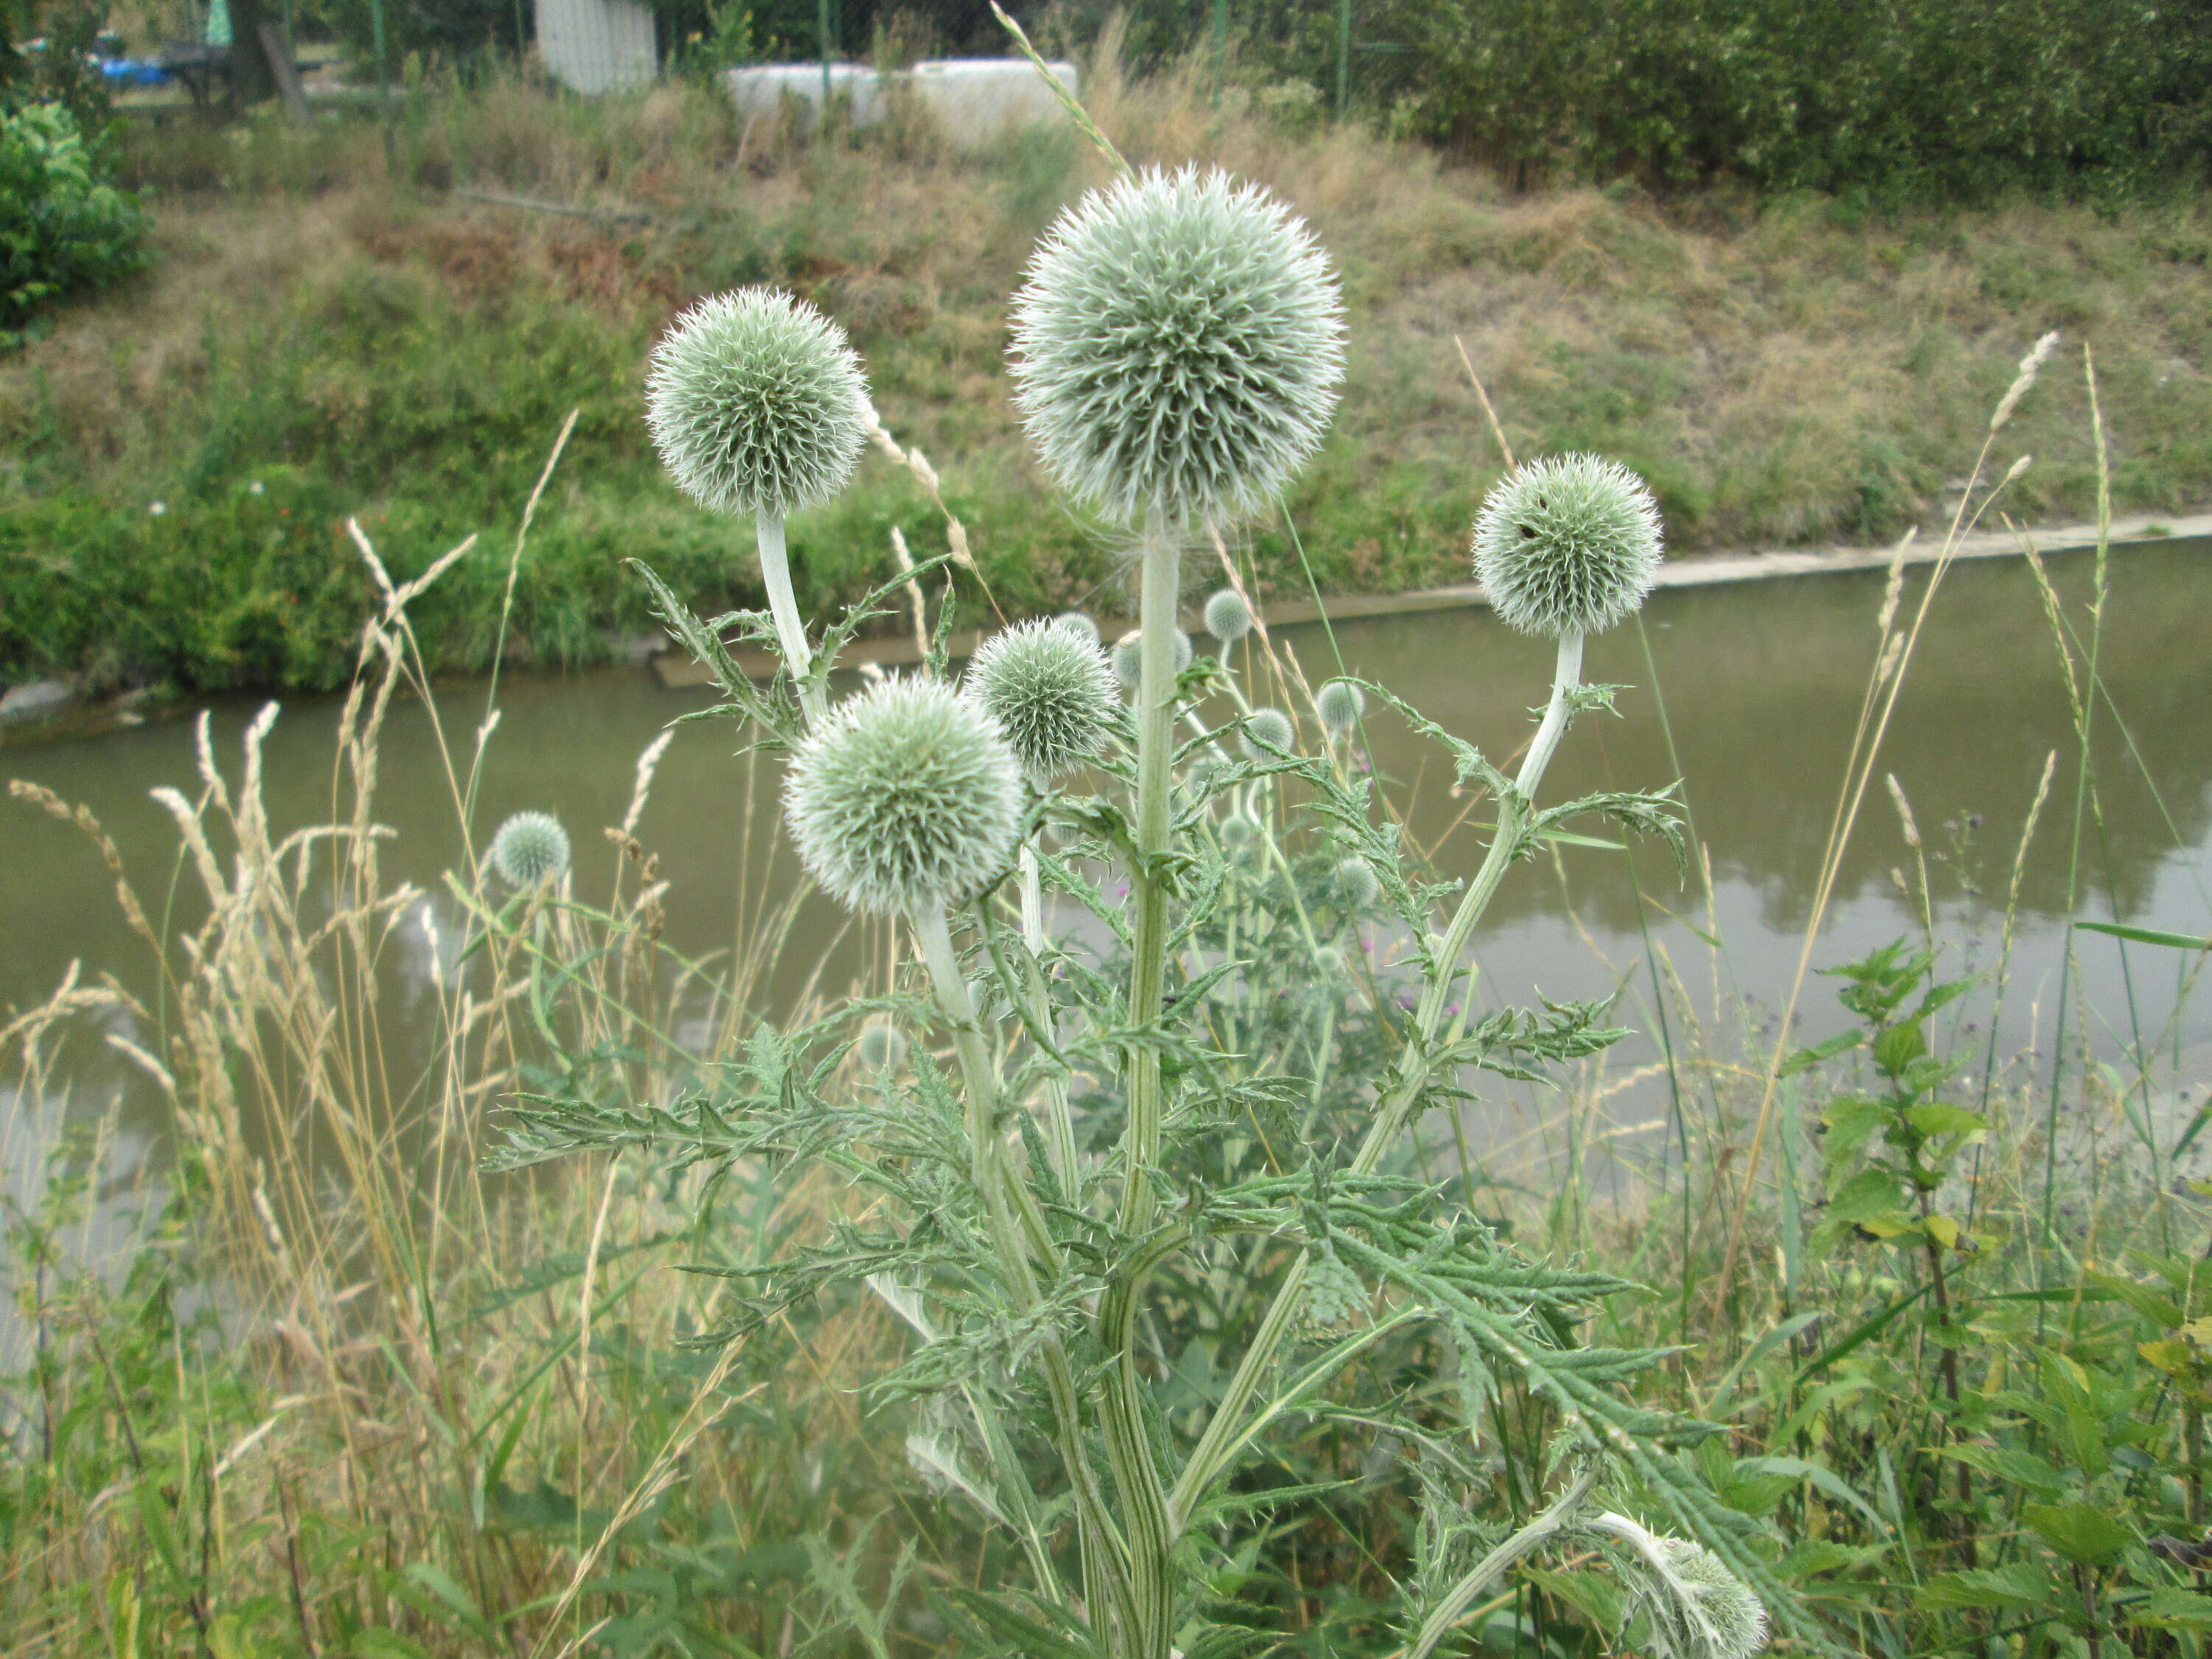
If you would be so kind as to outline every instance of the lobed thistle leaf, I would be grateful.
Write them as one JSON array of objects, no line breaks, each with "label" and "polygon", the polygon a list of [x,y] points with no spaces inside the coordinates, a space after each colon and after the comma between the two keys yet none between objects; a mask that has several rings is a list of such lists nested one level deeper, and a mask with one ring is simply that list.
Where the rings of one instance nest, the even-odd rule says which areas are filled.
[{"label": "lobed thistle leaf", "polygon": [[1097,753],[1120,707],[1115,674],[1103,647],[1057,621],[1032,621],[1002,631],[984,643],[969,665],[963,692],[994,720],[1027,774],[1041,781],[1058,775]]},{"label": "lobed thistle leaf", "polygon": [[[1137,689],[1141,678],[1141,630],[1133,630],[1121,636],[1113,648],[1111,659],[1113,672],[1123,684],[1132,690]],[[1189,635],[1177,629],[1174,636],[1174,665],[1177,675],[1188,667],[1194,658],[1194,647]]]},{"label": "lobed thistle leaf", "polygon": [[1253,631],[1253,614],[1244,598],[1233,588],[1223,588],[1208,598],[1202,612],[1205,630],[1224,647],[1233,646]]},{"label": "lobed thistle leaf", "polygon": [[911,678],[881,684],[845,700],[798,750],[785,779],[785,811],[802,864],[833,896],[858,911],[886,914],[958,902],[981,890],[1002,872],[1016,843],[1022,817],[1022,785],[1017,757],[988,716],[941,681]]},{"label": "lobed thistle leaf", "polygon": [[1014,309],[1016,405],[1054,483],[1125,527],[1149,520],[1170,530],[1234,519],[1270,501],[1319,447],[1343,375],[1343,323],[1340,290],[1307,227],[1256,187],[1191,167],[1172,173],[1153,169],[1092,192],[1061,218],[1040,246]]},{"label": "lobed thistle leaf", "polygon": [[1365,712],[1365,696],[1357,684],[1340,679],[1327,682],[1316,691],[1314,705],[1317,717],[1324,728],[1332,737],[1340,737],[1353,728]]},{"label": "lobed thistle leaf", "polygon": [[840,328],[805,302],[773,289],[753,288],[709,297],[682,313],[654,348],[647,386],[647,421],[659,456],[678,488],[711,511],[781,518],[833,496],[851,476],[865,443],[871,413],[862,368]]},{"label": "lobed thistle leaf", "polygon": [[1474,569],[1501,620],[1519,631],[1553,637],[1600,632],[1638,610],[1654,582],[1661,560],[1661,524],[1656,505],[1642,481],[1626,468],[1593,455],[1577,453],[1533,461],[1515,470],[1492,489],[1475,522]]},{"label": "lobed thistle leaf", "polygon": [[532,890],[550,880],[556,879],[568,870],[571,857],[570,839],[557,818],[540,811],[523,811],[508,817],[495,834],[487,857],[493,868],[509,885],[520,890]]},{"label": "lobed thistle leaf", "polygon": [[1255,758],[1267,758],[1273,754],[1293,750],[1297,739],[1297,729],[1290,716],[1279,708],[1263,707],[1247,715],[1243,722],[1245,751]]}]

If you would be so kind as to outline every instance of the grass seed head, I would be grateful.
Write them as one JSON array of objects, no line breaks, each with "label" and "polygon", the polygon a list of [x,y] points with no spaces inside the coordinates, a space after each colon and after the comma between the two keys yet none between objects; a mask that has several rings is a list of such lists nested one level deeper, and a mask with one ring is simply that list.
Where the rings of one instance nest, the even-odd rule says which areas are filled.
[{"label": "grass seed head", "polygon": [[533,890],[547,881],[556,880],[569,867],[572,844],[567,833],[556,817],[540,811],[523,811],[508,817],[495,833],[488,855],[490,865],[504,881],[518,890]]},{"label": "grass seed head", "polygon": [[717,512],[782,517],[832,497],[849,478],[865,443],[872,414],[861,367],[841,329],[809,305],[778,291],[756,287],[711,297],[685,311],[655,346],[647,386],[647,422],[663,462],[678,487],[702,505]]},{"label": "grass seed head", "polygon": [[1326,682],[1315,695],[1315,709],[1322,726],[1333,736],[1340,736],[1355,727],[1365,710],[1364,693],[1358,684],[1340,679]]},{"label": "grass seed head", "polygon": [[1117,525],[1182,528],[1234,520],[1270,501],[1321,444],[1343,375],[1343,312],[1338,285],[1306,225],[1255,186],[1235,183],[1224,172],[1188,167],[1171,173],[1153,169],[1092,192],[1062,217],[1039,246],[1014,309],[1016,404],[1054,482]]},{"label": "grass seed head", "polygon": [[1000,875],[1011,856],[1022,819],[1022,783],[1017,757],[988,714],[941,681],[912,678],[886,682],[845,700],[802,745],[790,764],[784,787],[786,816],[802,864],[835,898],[860,912],[890,915],[965,901]]},{"label": "grass seed head", "polygon": [[990,715],[1028,775],[1041,781],[1055,777],[1097,753],[1120,704],[1114,672],[1102,647],[1056,620],[1026,622],[994,635],[978,650],[967,672],[963,693]]},{"label": "grass seed head", "polygon": [[1252,611],[1242,595],[1232,588],[1223,588],[1209,597],[1204,608],[1203,617],[1205,629],[1224,647],[1231,647],[1248,635],[1253,629]]},{"label": "grass seed head", "polygon": [[1501,619],[1517,630],[1552,637],[1599,632],[1620,622],[1639,607],[1656,578],[1661,558],[1661,523],[1656,503],[1642,481],[1628,469],[1595,456],[1579,453],[1536,460],[1516,469],[1492,489],[1477,518],[1474,540],[1474,571]]}]

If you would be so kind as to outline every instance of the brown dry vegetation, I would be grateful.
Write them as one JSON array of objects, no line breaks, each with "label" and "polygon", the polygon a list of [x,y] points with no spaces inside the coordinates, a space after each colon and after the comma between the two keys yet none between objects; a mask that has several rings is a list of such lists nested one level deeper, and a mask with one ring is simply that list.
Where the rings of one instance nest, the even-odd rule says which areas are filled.
[{"label": "brown dry vegetation", "polygon": [[[294,469],[303,519],[381,514],[404,564],[468,531],[507,528],[568,408],[583,409],[520,598],[523,648],[541,659],[576,659],[645,621],[614,568],[624,554],[651,559],[706,605],[754,597],[720,529],[683,507],[657,474],[638,420],[642,361],[656,331],[687,298],[745,281],[790,286],[842,321],[867,358],[884,421],[938,463],[1004,610],[1113,604],[1114,558],[1041,488],[1006,401],[1005,305],[1036,234],[1105,165],[1061,131],[963,156],[914,121],[834,143],[738,121],[714,89],[680,82],[588,104],[516,79],[415,95],[387,140],[367,122],[133,131],[125,165],[155,194],[161,256],[145,280],[63,315],[52,336],[0,367],[0,423],[29,435],[0,465],[0,565],[100,548],[109,568],[167,556],[144,527],[143,502],[168,502],[165,536],[273,466]],[[1352,313],[1352,374],[1331,445],[1289,503],[1291,522],[1251,532],[1265,583],[1368,590],[1449,580],[1461,570],[1465,524],[1501,465],[1454,342],[1484,374],[1517,453],[1594,447],[1648,475],[1679,550],[1885,539],[1947,511],[1946,485],[2027,345],[2051,327],[2098,355],[2121,507],[2177,512],[2199,505],[2212,472],[2212,220],[2193,197],[2112,210],[2027,201],[1970,212],[1863,218],[1820,198],[1761,202],[1723,191],[1659,201],[1626,189],[1515,195],[1489,173],[1369,131],[1269,114],[1281,102],[1235,88],[1217,110],[1188,78],[1123,79],[1108,53],[1091,67],[1086,100],[1134,162],[1213,161],[1267,183],[1307,213],[1341,269]],[[167,637],[103,652],[93,623],[0,635],[0,663],[210,678],[334,678],[344,653],[320,638],[236,644],[228,671]],[[889,529],[926,542],[933,519],[907,479],[877,471],[799,532],[813,602],[848,600],[890,573]],[[2081,393],[2072,378],[2017,429],[2035,459],[2016,501],[2031,518],[2079,515],[2093,495]],[[423,625],[440,662],[480,662],[491,634],[477,611],[498,586],[459,581]],[[468,199],[464,190],[521,195],[588,211],[558,215]]]}]

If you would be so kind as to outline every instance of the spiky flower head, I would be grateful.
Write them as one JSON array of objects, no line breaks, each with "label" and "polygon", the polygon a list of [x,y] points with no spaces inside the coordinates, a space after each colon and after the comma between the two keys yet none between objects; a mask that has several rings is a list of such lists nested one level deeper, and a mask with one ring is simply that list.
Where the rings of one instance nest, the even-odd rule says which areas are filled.
[{"label": "spiky flower head", "polygon": [[1253,711],[1243,721],[1244,745],[1247,753],[1255,757],[1264,757],[1277,752],[1291,751],[1297,738],[1295,726],[1290,716],[1280,709],[1267,706]]},{"label": "spiky flower head", "polygon": [[965,677],[963,693],[990,715],[1028,775],[1041,781],[1055,777],[1097,753],[1119,708],[1119,690],[1104,649],[1054,619],[1020,623],[992,637],[976,652]]},{"label": "spiky flower head", "polygon": [[1097,622],[1086,613],[1078,611],[1070,611],[1060,614],[1053,620],[1095,644],[1100,641],[1101,634]]},{"label": "spiky flower head", "polygon": [[1356,856],[1348,855],[1337,861],[1331,874],[1340,902],[1346,910],[1360,912],[1375,905],[1381,896],[1381,884],[1378,877],[1366,861]]},{"label": "spiky flower head", "polygon": [[647,386],[647,422],[662,461],[680,489],[711,511],[781,517],[833,496],[850,477],[865,442],[870,409],[862,368],[839,327],[807,304],[779,291],[756,287],[709,297],[684,312],[655,346]]},{"label": "spiky flower head", "polygon": [[[1121,636],[1113,648],[1111,658],[1113,672],[1124,685],[1134,690],[1141,680],[1141,630],[1133,630]],[[1177,675],[1189,666],[1194,657],[1194,647],[1189,635],[1178,629],[1174,632],[1173,664]]]},{"label": "spiky flower head", "polygon": [[1257,854],[1262,830],[1257,820],[1247,813],[1239,812],[1231,815],[1223,821],[1218,834],[1224,851],[1232,859],[1240,862]]},{"label": "spiky flower head", "polygon": [[1315,695],[1315,709],[1322,726],[1333,736],[1340,736],[1355,727],[1365,710],[1365,696],[1360,686],[1349,681],[1340,679],[1325,683]]},{"label": "spiky flower head", "polygon": [[1001,872],[1012,854],[1022,818],[1022,787],[1018,762],[988,715],[948,685],[929,678],[889,681],[846,699],[807,738],[792,759],[784,785],[785,812],[803,866],[832,896],[855,910],[884,915],[960,902],[977,893]]},{"label": "spiky flower head", "polygon": [[520,890],[531,890],[566,872],[571,859],[571,843],[567,833],[556,817],[540,811],[523,811],[508,817],[495,834],[487,857],[493,868],[509,885]]},{"label": "spiky flower head", "polygon": [[1211,596],[1204,606],[1203,619],[1206,630],[1224,647],[1234,645],[1252,632],[1253,615],[1243,597],[1233,588],[1223,588]]},{"label": "spiky flower head", "polygon": [[1040,246],[1014,309],[1016,403],[1048,471],[1058,485],[1122,526],[1148,520],[1170,529],[1230,520],[1269,501],[1319,447],[1343,375],[1343,313],[1337,283],[1306,225],[1253,185],[1239,185],[1218,170],[1151,170],[1091,193],[1060,219]]},{"label": "spiky flower head", "polygon": [[1626,468],[1594,455],[1578,453],[1534,461],[1516,468],[1491,490],[1476,520],[1474,540],[1474,570],[1501,620],[1521,631],[1553,637],[1599,632],[1619,623],[1638,608],[1653,584],[1661,560],[1661,521],[1656,503],[1643,481]]},{"label": "spiky flower head", "polygon": [[1647,1645],[1656,1659],[1751,1659],[1766,1645],[1767,1617],[1757,1595],[1737,1579],[1712,1552],[1692,1540],[1654,1534],[1627,1516],[1607,1511],[1587,1522],[1591,1529],[1620,1541],[1628,1547],[1614,1562],[1632,1595],[1631,1616],[1643,1615]]},{"label": "spiky flower head", "polygon": [[864,1024],[857,1036],[852,1051],[858,1066],[872,1076],[898,1067],[905,1060],[908,1046],[907,1037],[889,1020],[875,1017]]}]

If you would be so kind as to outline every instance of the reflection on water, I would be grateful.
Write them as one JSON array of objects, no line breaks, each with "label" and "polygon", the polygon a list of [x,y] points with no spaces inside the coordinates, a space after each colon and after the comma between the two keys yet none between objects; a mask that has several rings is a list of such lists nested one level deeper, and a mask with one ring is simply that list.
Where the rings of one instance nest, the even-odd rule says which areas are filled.
[{"label": "reflection on water", "polygon": [[[1679,774],[1711,869],[1712,891],[1680,887],[1663,850],[1565,852],[1564,885],[1545,861],[1522,869],[1502,892],[1480,947],[1489,1000],[1600,996],[1646,968],[1639,891],[1653,939],[1698,994],[1772,1010],[1787,992],[1875,644],[1881,576],[1814,577],[1660,594],[1635,627],[1591,643],[1588,676],[1623,684],[1620,718],[1591,717],[1570,735],[1545,794],[1662,785]],[[2067,690],[2036,588],[2025,566],[2008,561],[1963,566],[1948,578],[1885,744],[1883,763],[1910,801],[1930,854],[1947,936],[1986,942],[2001,915],[2016,844],[2048,754],[2060,753],[2059,781],[2025,868],[2007,1044],[2047,1036],[2063,930],[2073,760]],[[2194,932],[2209,930],[2207,817],[2212,756],[2199,714],[2212,699],[2203,621],[2212,611],[2212,561],[2197,544],[2118,555],[2100,671],[2142,765],[2108,723],[2098,762],[2104,812],[2086,830],[2081,913]],[[575,837],[580,895],[605,892],[617,854],[596,832],[623,817],[638,754],[669,720],[702,701],[629,668],[567,678],[509,678],[478,798],[484,829],[523,806],[556,811]],[[678,731],[637,831],[674,884],[665,938],[685,954],[727,953],[744,933],[741,915],[788,890],[796,868],[772,831],[774,769],[733,760],[729,728],[702,724]],[[1342,667],[1381,681],[1497,758],[1516,750],[1549,682],[1548,649],[1462,610],[1281,632],[1316,681]],[[151,982],[144,947],[125,927],[105,869],[80,834],[19,802],[0,804],[0,1008],[43,999],[74,958],[138,988]],[[174,720],[99,738],[7,751],[0,768],[89,805],[120,846],[149,913],[191,925],[172,821],[146,794],[157,784],[196,790],[190,720]],[[452,799],[423,710],[398,711],[386,728],[377,817],[398,833],[384,856],[387,877],[435,894],[459,847]],[[1893,875],[1911,856],[1878,781],[1844,866],[1816,965],[1846,959],[1917,926]],[[267,799],[280,830],[334,816],[336,699],[291,702],[267,742]],[[1468,875],[1480,849],[1451,793],[1449,763],[1383,715],[1370,720],[1376,765],[1411,797],[1411,826],[1449,874]],[[397,931],[388,1022],[402,1042],[430,1036],[429,951],[454,949],[461,930],[434,896],[428,920]],[[119,1094],[138,1133],[156,1122],[144,1079],[88,1032],[64,1061],[82,1109]],[[861,960],[835,910],[816,900],[791,960],[834,989]],[[2089,1006],[2117,1030],[2128,1017],[2119,946],[2084,937],[2082,968]],[[2139,1013],[2154,1024],[2173,1006],[2176,953],[2137,949],[2129,957]],[[2195,1001],[2166,1039],[2192,1081],[2212,1036]],[[483,687],[457,684],[441,699],[449,731],[471,732],[483,714]],[[214,708],[217,753],[232,757],[254,702]],[[2086,556],[2054,562],[2061,589],[2078,598],[2089,574]],[[1808,1030],[1833,1028],[1825,981],[1806,997]]]}]

